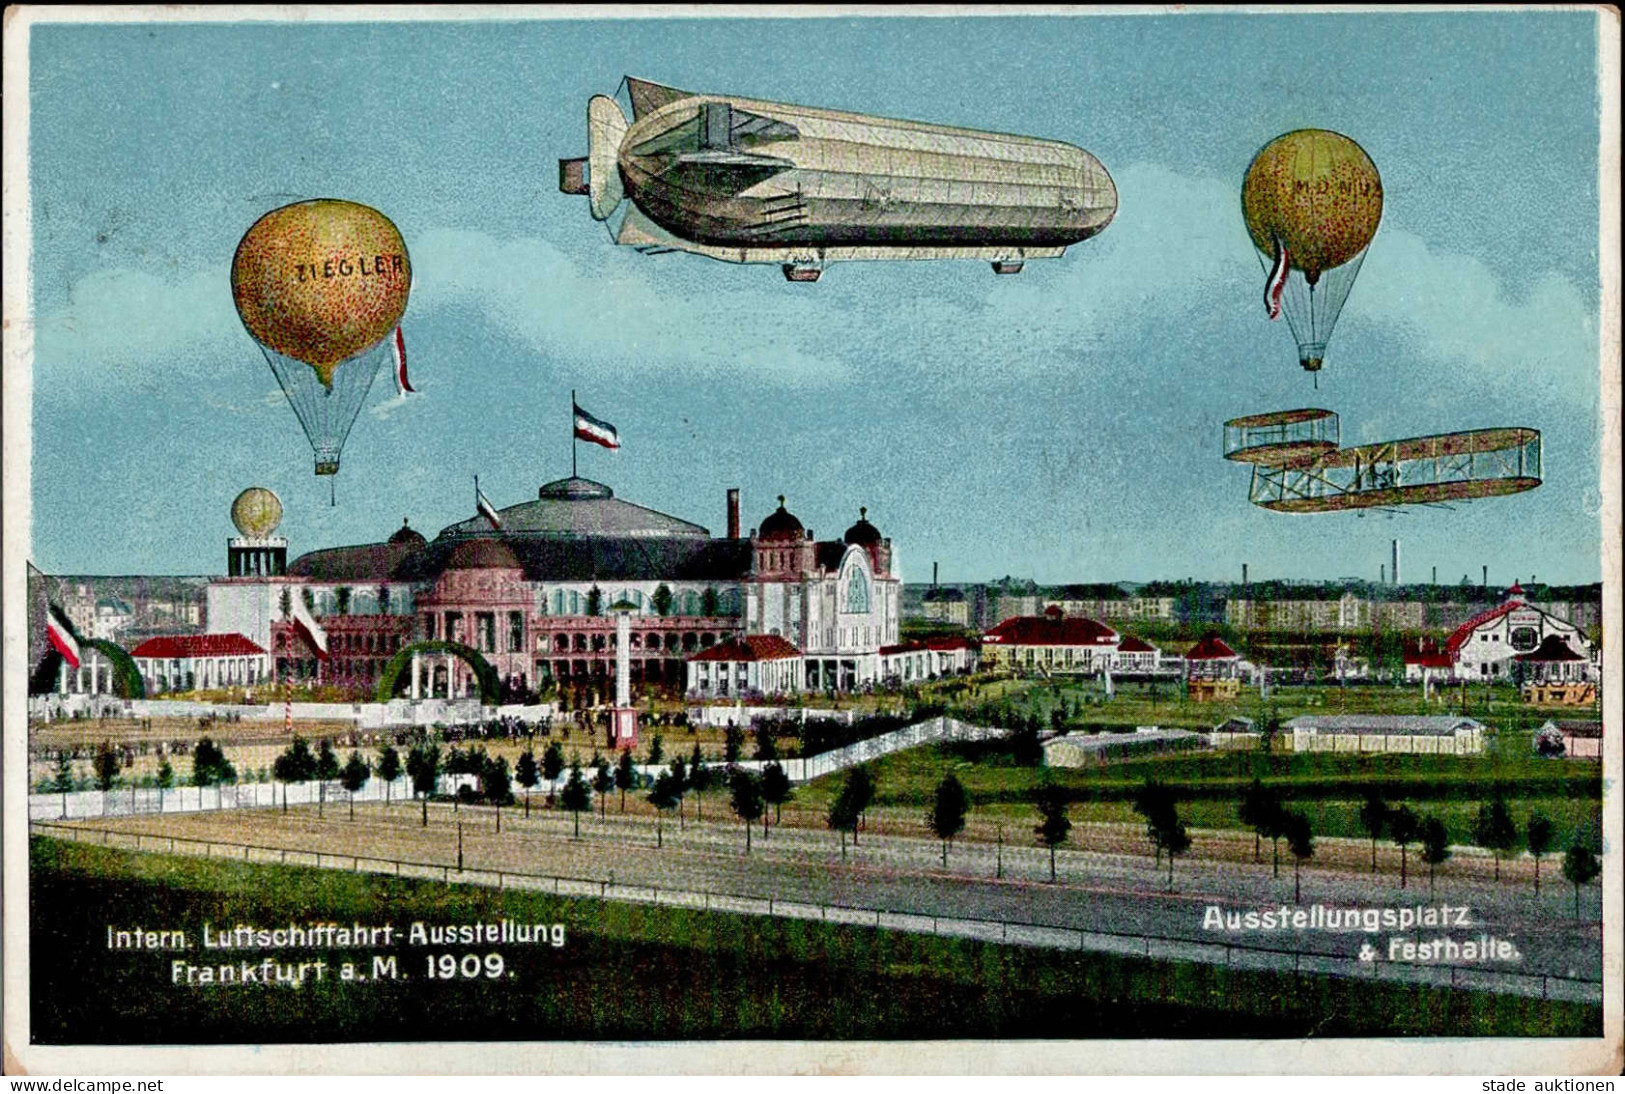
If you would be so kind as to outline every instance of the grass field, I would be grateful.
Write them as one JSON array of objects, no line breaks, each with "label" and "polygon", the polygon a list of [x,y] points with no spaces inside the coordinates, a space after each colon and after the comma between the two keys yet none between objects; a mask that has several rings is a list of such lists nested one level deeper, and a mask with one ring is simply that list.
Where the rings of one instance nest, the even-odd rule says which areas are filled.
[{"label": "grass field", "polygon": [[[1021,948],[796,920],[752,918],[658,906],[625,905],[318,870],[123,852],[35,837],[31,842],[31,964],[34,1040],[41,1043],[190,1043],[314,1041],[780,1038],[815,1039],[1402,1036],[1597,1036],[1601,1028],[1601,1008],[1516,997]],[[423,973],[429,950],[397,948],[402,977],[361,983],[309,982],[299,988],[237,986],[204,989],[170,985],[170,954],[107,950],[104,940],[108,924],[182,930],[198,939],[203,922],[273,926],[309,921],[449,925],[504,918],[566,925],[563,947],[502,946],[510,978],[433,980]],[[330,960],[362,959],[373,953],[331,951]],[[314,955],[276,951],[279,961],[312,960]]]}]

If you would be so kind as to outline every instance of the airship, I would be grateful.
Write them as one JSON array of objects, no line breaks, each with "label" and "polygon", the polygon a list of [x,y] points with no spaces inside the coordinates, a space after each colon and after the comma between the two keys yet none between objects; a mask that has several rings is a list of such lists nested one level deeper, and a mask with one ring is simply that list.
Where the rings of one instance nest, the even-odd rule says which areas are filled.
[{"label": "airship", "polygon": [[1017,274],[1028,259],[1053,258],[1104,230],[1118,209],[1115,183],[1097,158],[1079,147],[1056,141],[713,94],[694,93],[628,77],[625,81],[633,116],[629,123],[617,99],[597,94],[588,102],[588,156],[560,161],[560,191],[588,197],[593,218],[610,222],[625,201],[630,206],[612,229],[614,241],[650,254],[679,250],[733,263],[778,263],[789,281],[815,282],[829,263],[866,260],[969,259],[988,261],[997,274]]}]

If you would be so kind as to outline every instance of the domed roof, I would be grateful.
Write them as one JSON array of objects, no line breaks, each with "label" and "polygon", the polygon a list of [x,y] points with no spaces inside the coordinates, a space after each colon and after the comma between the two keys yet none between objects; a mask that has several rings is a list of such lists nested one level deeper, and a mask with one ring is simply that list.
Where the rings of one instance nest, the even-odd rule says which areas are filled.
[{"label": "domed roof", "polygon": [[457,544],[448,555],[444,566],[446,570],[503,569],[521,569],[521,563],[511,548],[499,539],[475,539],[471,538]]},{"label": "domed roof", "polygon": [[704,527],[616,498],[609,486],[576,476],[546,484],[539,489],[537,499],[500,509],[501,531],[496,531],[482,514],[443,528],[440,539],[500,537],[508,540],[613,538],[709,540],[709,532]]},{"label": "domed roof", "polygon": [[870,546],[879,542],[881,538],[878,528],[868,521],[866,517],[867,512],[866,507],[860,507],[860,520],[850,527],[846,532],[844,538],[845,543],[849,545]]},{"label": "domed roof", "polygon": [[420,533],[410,528],[407,518],[403,518],[403,526],[390,537],[387,542],[391,545],[398,546],[405,545],[415,547],[423,546],[427,542],[425,537]]},{"label": "domed roof", "polygon": [[764,540],[777,540],[802,539],[806,535],[801,521],[786,509],[784,495],[779,495],[779,508],[762,521],[757,538]]}]

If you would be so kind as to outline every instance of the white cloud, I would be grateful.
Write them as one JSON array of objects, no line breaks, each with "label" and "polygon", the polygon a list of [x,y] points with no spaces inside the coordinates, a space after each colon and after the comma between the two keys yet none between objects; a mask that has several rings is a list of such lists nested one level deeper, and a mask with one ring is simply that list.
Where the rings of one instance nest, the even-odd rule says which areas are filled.
[{"label": "white cloud", "polygon": [[661,276],[690,273],[663,264],[708,261],[681,255],[649,260],[648,274],[633,270],[605,243],[604,261],[591,271],[581,268],[553,243],[533,238],[499,240],[483,232],[445,229],[428,232],[412,243],[415,274],[412,308],[422,315],[450,305],[473,306],[504,331],[542,351],[569,361],[598,360],[609,366],[633,370],[672,367],[708,374],[745,372],[787,380],[831,381],[843,377],[847,366],[821,350],[829,335],[825,303],[783,292],[776,275],[760,290],[683,292],[687,276]]},{"label": "white cloud", "polygon": [[[433,229],[412,240],[415,282],[407,323],[434,323],[450,311],[470,312],[543,355],[584,367],[817,385],[845,381],[877,367],[928,374],[943,392],[987,384],[990,375],[1014,381],[1098,367],[1119,369],[1142,354],[1147,341],[1178,344],[1197,320],[1210,329],[1264,322],[1256,291],[1263,281],[1243,225],[1234,180],[1187,176],[1140,162],[1116,172],[1122,208],[1106,231],[1057,260],[1034,262],[1018,277],[994,277],[981,263],[871,264],[838,267],[816,285],[786,285],[772,266],[736,269],[685,254],[646,258],[595,240],[577,257],[543,238],[502,238],[467,229]],[[1570,281],[1552,272],[1535,279],[1523,299],[1513,299],[1489,266],[1474,257],[1437,250],[1416,236],[1387,229],[1378,235],[1343,321],[1400,337],[1409,352],[1490,384],[1524,383],[1530,369],[1580,384],[1595,376],[1595,308]],[[234,311],[224,268],[165,277],[130,269],[101,270],[74,284],[68,304],[39,319],[36,352],[42,368],[105,382],[137,382],[156,365],[190,376],[213,374],[226,362],[258,358]],[[404,404],[389,399],[372,410],[384,418]]]},{"label": "white cloud", "polygon": [[65,305],[37,318],[36,369],[64,370],[74,377],[93,375],[98,383],[140,383],[150,368],[160,365],[171,373],[178,369],[190,375],[216,370],[234,354],[252,360],[259,356],[235,313],[228,280],[223,273],[197,272],[170,279],[124,267],[93,272],[74,284]]}]

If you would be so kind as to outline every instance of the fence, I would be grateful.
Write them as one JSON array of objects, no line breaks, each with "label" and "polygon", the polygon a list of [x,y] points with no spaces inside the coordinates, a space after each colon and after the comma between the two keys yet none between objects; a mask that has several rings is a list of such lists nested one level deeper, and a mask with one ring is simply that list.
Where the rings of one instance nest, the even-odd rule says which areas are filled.
[{"label": "fence", "polygon": [[1019,921],[958,918],[860,906],[798,902],[757,897],[508,870],[466,869],[458,865],[129,832],[108,828],[33,821],[29,832],[67,840],[144,851],[314,867],[597,899],[671,906],[738,914],[800,919],[1010,945],[1114,954],[1154,961],[1182,961],[1243,970],[1322,975],[1387,983],[1408,982],[1443,988],[1481,991],[1601,1005],[1602,981],[1548,974],[1517,973],[1460,966],[1371,961],[1241,944],[1108,931],[1096,931]]},{"label": "fence", "polygon": [[[555,713],[554,704],[484,706],[476,699],[449,699],[430,698],[417,700],[398,699],[385,703],[336,703],[292,702],[291,717],[301,721],[349,722],[366,729],[415,726],[480,724],[493,718],[516,718],[528,724],[549,721]],[[226,704],[192,700],[126,699],[108,695],[40,695],[29,698],[29,717],[41,720],[106,717],[122,719],[224,717],[233,716],[245,722],[281,723],[288,712],[285,703],[274,700],[265,704]],[[264,685],[257,689],[263,694],[270,690]]]},{"label": "fence", "polygon": [[[325,783],[243,783],[211,787],[136,788],[29,794],[30,820],[75,819],[143,814],[194,812],[316,804],[343,805],[352,799],[336,781]],[[776,761],[795,785],[899,751],[945,741],[980,741],[1004,737],[1004,730],[971,725],[943,716],[816,756]],[[387,785],[375,776],[353,798],[358,803],[411,798],[411,783],[404,776]],[[478,780],[472,775],[441,775],[438,792],[453,795],[463,786],[475,786]],[[655,777],[665,768],[644,764],[634,769],[647,780]],[[538,784],[540,793],[556,792],[565,784],[563,779]],[[769,761],[738,761],[740,769],[760,772]]]}]

